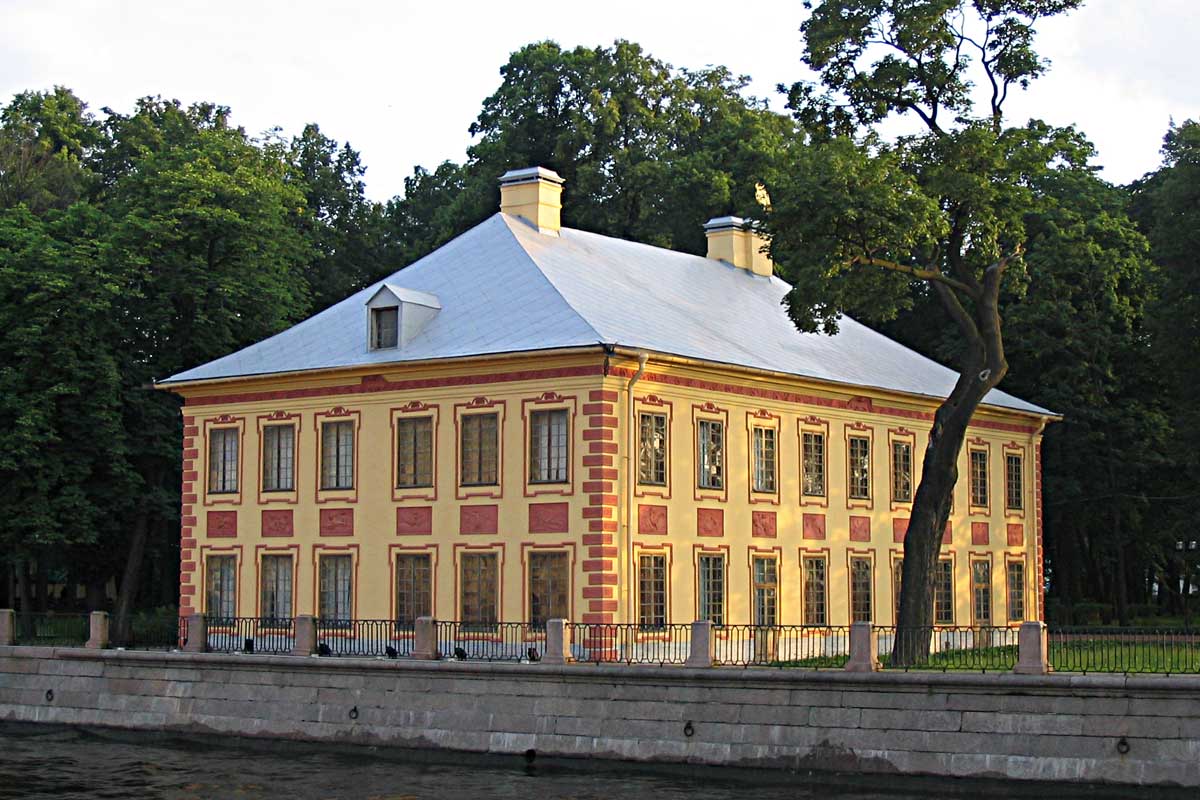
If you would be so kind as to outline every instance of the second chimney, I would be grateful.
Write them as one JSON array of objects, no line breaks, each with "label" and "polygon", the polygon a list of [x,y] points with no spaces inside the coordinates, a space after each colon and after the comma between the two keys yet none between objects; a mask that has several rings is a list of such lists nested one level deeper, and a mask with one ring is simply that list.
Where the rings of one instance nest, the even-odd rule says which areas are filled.
[{"label": "second chimney", "polygon": [[554,171],[539,166],[507,171],[500,179],[501,201],[500,212],[521,217],[542,233],[558,236],[561,225],[561,196],[563,179]]},{"label": "second chimney", "polygon": [[768,254],[764,251],[768,240],[758,232],[752,224],[739,217],[726,216],[710,219],[704,226],[707,239],[707,257],[724,261],[736,267],[748,270],[756,275],[770,277],[773,273],[773,264]]}]

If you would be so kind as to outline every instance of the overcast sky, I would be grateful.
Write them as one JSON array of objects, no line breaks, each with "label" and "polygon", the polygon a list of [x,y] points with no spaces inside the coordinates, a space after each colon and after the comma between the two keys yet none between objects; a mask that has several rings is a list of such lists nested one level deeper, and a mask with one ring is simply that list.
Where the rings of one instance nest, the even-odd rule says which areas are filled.
[{"label": "overcast sky", "polygon": [[[369,196],[382,200],[399,193],[412,167],[462,159],[470,139],[467,128],[500,80],[498,71],[510,52],[529,42],[550,38],[565,46],[610,44],[619,37],[638,42],[651,54],[676,66],[722,65],[753,78],[752,91],[782,108],[774,86],[806,77],[798,28],[805,14],[801,2],[639,1],[482,3],[382,0],[371,2],[137,0],[133,1],[0,0],[0,99],[22,90],[69,86],[96,110],[106,106],[126,112],[140,96],[159,95],[187,102],[208,100],[232,107],[235,121],[254,134],[279,125],[290,135],[312,120],[329,136],[348,141],[363,154]],[[1040,24],[1038,49],[1054,62],[1050,74],[1009,105],[1012,119],[1038,116],[1056,124],[1076,123],[1097,146],[1105,177],[1117,183],[1132,180],[1158,165],[1160,141],[1170,121],[1200,117],[1200,71],[1194,62],[1200,41],[1200,0],[1090,0],[1080,12]]]}]

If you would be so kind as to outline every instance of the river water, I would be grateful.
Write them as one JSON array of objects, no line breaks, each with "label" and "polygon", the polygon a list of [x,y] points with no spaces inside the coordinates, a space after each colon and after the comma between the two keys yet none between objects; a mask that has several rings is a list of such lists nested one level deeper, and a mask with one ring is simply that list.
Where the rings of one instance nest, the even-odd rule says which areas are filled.
[{"label": "river water", "polygon": [[645,766],[580,760],[534,760],[532,764],[519,757],[475,756],[360,747],[341,747],[228,739],[192,738],[0,723],[0,800],[38,798],[62,800],[102,798],[160,798],[186,800],[281,798],[288,800],[509,800],[617,800],[625,797],[658,800],[782,800],[786,798],[819,798],[830,800],[913,800],[929,798],[1032,797],[1128,797],[1151,798],[1184,796],[1173,793],[1100,792],[1085,788],[952,780],[799,775],[779,771]]}]

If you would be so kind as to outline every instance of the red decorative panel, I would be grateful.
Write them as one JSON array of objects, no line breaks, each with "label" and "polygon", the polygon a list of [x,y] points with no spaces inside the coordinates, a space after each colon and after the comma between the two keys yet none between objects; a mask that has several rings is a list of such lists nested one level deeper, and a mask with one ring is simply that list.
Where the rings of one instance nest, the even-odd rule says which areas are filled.
[{"label": "red decorative panel", "polygon": [[432,534],[432,506],[420,506],[418,507],[401,507],[396,509],[396,535],[427,535]]},{"label": "red decorative panel", "polygon": [[752,511],[752,537],[775,538],[777,534],[777,517],[776,512],[770,511]]},{"label": "red decorative panel", "polygon": [[528,511],[530,533],[567,533],[569,529],[569,504],[565,502],[555,503],[530,503]]},{"label": "red decorative panel", "polygon": [[702,508],[697,510],[697,535],[701,537],[723,537],[723,509],[714,509]]},{"label": "red decorative panel", "polygon": [[851,516],[849,520],[850,524],[849,537],[850,541],[859,542],[869,542],[871,539],[871,522],[870,517],[862,516]]},{"label": "red decorative panel", "polygon": [[948,521],[945,528],[943,535],[942,542],[943,545],[947,545],[952,544],[952,523]]},{"label": "red decorative panel", "polygon": [[283,510],[262,510],[261,515],[261,533],[263,537],[291,537],[294,533],[293,513],[291,509]]},{"label": "red decorative panel", "polygon": [[813,540],[824,540],[826,537],[825,515],[806,513],[802,515],[802,538]]},{"label": "red decorative panel", "polygon": [[207,518],[206,529],[208,538],[232,538],[237,536],[237,511],[207,511]]},{"label": "red decorative panel", "polygon": [[1007,526],[1007,545],[1016,547],[1024,545],[1024,526],[1020,523],[1009,523]]},{"label": "red decorative panel", "polygon": [[352,536],[354,532],[354,510],[349,508],[338,508],[334,509],[321,509],[319,517],[319,535],[323,537],[337,537]]},{"label": "red decorative panel", "polygon": [[639,534],[667,534],[667,506],[638,504],[638,526]]},{"label": "red decorative panel", "polygon": [[989,544],[989,524],[986,522],[971,522],[971,542],[973,546],[985,546]]},{"label": "red decorative panel", "polygon": [[892,522],[893,532],[893,543],[902,543],[905,538],[909,521],[907,518],[893,518]]},{"label": "red decorative panel", "polygon": [[472,505],[470,506],[460,506],[460,534],[496,534],[498,529],[498,505]]}]

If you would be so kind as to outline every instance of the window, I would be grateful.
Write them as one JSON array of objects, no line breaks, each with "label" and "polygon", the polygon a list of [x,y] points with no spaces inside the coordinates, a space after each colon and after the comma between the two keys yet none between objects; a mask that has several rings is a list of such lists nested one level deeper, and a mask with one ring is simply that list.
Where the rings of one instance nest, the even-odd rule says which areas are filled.
[{"label": "window", "polygon": [[498,556],[494,553],[464,553],[461,562],[461,615],[463,624],[478,629],[494,629],[498,619]]},{"label": "window", "polygon": [[271,425],[263,427],[263,491],[290,491],[294,489],[294,452],[295,428],[291,425]]},{"label": "window", "polygon": [[1008,612],[1009,622],[1021,622],[1025,620],[1025,576],[1024,563],[1019,561],[1008,561],[1007,566]]},{"label": "window", "polygon": [[1016,453],[1007,453],[1006,458],[1006,508],[1013,510],[1021,510],[1023,506],[1023,459],[1021,455]]},{"label": "window", "polygon": [[902,503],[912,502],[913,481],[912,476],[912,443],[902,441],[893,441],[892,446],[892,501]]},{"label": "window", "polygon": [[641,413],[640,418],[639,467],[639,484],[666,486],[667,446],[667,418],[665,414],[649,413]]},{"label": "window", "polygon": [[292,592],[293,560],[291,555],[263,555],[261,567],[261,592],[260,615],[265,620],[285,620],[292,618]]},{"label": "window", "polygon": [[432,579],[431,556],[427,554],[398,554],[396,562],[396,606],[395,619],[398,627],[413,628],[418,617],[432,616]]},{"label": "window", "polygon": [[776,489],[776,432],[773,428],[753,427],[753,491],[773,493]]},{"label": "window", "polygon": [[850,558],[851,598],[851,622],[870,622],[872,618],[872,567],[870,559],[860,557]]},{"label": "window", "polygon": [[236,617],[236,557],[232,555],[208,556],[207,563],[206,614],[227,624],[230,619]]},{"label": "window", "polygon": [[568,429],[569,413],[567,409],[533,411],[530,416],[530,450],[529,479],[531,483],[565,483],[568,479]]},{"label": "window", "polygon": [[530,624],[537,628],[544,628],[547,620],[552,619],[570,620],[569,595],[569,558],[567,552],[539,552],[535,551],[530,553],[529,568],[529,594]]},{"label": "window", "polygon": [[822,557],[811,557],[805,556],[803,560],[804,586],[804,625],[827,625],[826,606],[826,560]]},{"label": "window", "polygon": [[899,610],[900,604],[900,600],[903,578],[903,559],[898,559],[893,562],[893,574],[892,578],[894,623],[898,625],[900,615]]},{"label": "window", "polygon": [[870,439],[863,437],[849,437],[848,443],[849,473],[849,498],[854,499],[871,499],[871,486]]},{"label": "window", "polygon": [[774,557],[754,557],[752,566],[753,586],[753,621],[756,626],[775,626],[778,620],[778,586],[777,563]]},{"label": "window", "polygon": [[940,625],[954,625],[954,591],[953,562],[949,559],[940,559],[937,565],[934,583],[934,623]]},{"label": "window", "polygon": [[642,628],[658,629],[666,627],[666,556],[661,554],[644,554],[639,556],[639,623]]},{"label": "window", "polygon": [[711,621],[716,627],[724,624],[725,570],[725,559],[723,554],[701,554],[698,561],[698,596],[699,602],[698,619]]},{"label": "window", "polygon": [[804,432],[802,436],[803,482],[803,495],[823,497],[826,491],[825,470],[825,437],[823,433],[809,432]]},{"label": "window", "polygon": [[988,456],[985,450],[970,450],[970,501],[972,506],[988,506]]},{"label": "window", "polygon": [[371,314],[372,333],[371,340],[373,349],[386,349],[398,347],[398,335],[399,311],[398,307],[389,307],[372,309]]},{"label": "window", "polygon": [[989,561],[983,560],[978,560],[971,563],[974,622],[977,626],[990,626],[992,621],[991,606],[991,565]]},{"label": "window", "polygon": [[433,419],[428,417],[397,419],[397,488],[429,487],[433,485]]},{"label": "window", "polygon": [[723,489],[723,425],[720,421],[700,420],[698,430],[698,484],[701,488],[712,489]]},{"label": "window", "polygon": [[354,485],[354,423],[350,421],[322,423],[321,489],[351,489]]},{"label": "window", "polygon": [[235,428],[222,428],[209,431],[209,493],[236,493],[238,489],[238,448],[240,431]]},{"label": "window", "polygon": [[321,620],[327,623],[340,623],[347,626],[352,617],[352,579],[353,561],[351,555],[321,556],[319,567],[319,584],[318,615]]},{"label": "window", "polygon": [[498,485],[498,414],[472,414],[463,416],[460,421],[461,431],[461,485],[468,486]]}]

